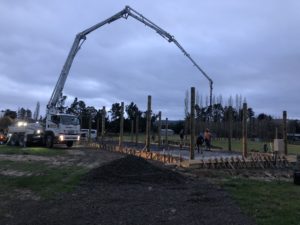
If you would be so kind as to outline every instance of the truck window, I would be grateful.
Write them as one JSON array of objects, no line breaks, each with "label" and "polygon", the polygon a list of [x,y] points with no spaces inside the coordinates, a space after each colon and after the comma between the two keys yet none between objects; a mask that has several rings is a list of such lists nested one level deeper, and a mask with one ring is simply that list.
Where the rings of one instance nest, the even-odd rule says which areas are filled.
[{"label": "truck window", "polygon": [[62,124],[67,125],[79,125],[79,119],[77,117],[73,116],[62,115],[61,118],[61,120]]},{"label": "truck window", "polygon": [[51,117],[51,121],[54,123],[59,123],[60,121],[60,120],[59,116],[55,115],[52,115]]}]

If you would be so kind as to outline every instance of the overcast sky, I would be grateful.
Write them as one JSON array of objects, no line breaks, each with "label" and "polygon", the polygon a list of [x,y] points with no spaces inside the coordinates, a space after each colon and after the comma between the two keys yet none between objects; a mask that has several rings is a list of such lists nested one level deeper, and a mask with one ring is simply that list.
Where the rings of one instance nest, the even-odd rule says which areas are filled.
[{"label": "overcast sky", "polygon": [[[300,70],[300,1],[296,0],[225,0],[180,1],[176,0],[127,1],[89,0],[84,1],[74,0],[0,0],[0,110],[9,109],[16,110],[20,107],[28,108],[33,111],[38,100],[41,105],[41,111],[43,115],[51,95],[76,34],[122,10],[127,4],[174,36],[177,40],[214,82],[213,92],[217,96],[222,95],[225,104],[230,96],[241,95],[246,98],[249,107],[252,107],[257,115],[262,112],[278,117],[286,110],[289,118],[300,118],[299,108]],[[191,63],[173,43],[169,43],[152,30],[136,20],[130,17],[104,26],[90,34],[75,58],[64,88],[64,95],[68,96],[67,106],[76,97],[97,108],[110,107],[112,103],[124,101],[126,106],[133,100],[141,110],[146,110],[147,96],[152,95],[152,106],[154,112],[162,111],[163,116],[172,119],[184,118],[184,93],[193,86],[204,99],[209,93],[209,82]]]}]

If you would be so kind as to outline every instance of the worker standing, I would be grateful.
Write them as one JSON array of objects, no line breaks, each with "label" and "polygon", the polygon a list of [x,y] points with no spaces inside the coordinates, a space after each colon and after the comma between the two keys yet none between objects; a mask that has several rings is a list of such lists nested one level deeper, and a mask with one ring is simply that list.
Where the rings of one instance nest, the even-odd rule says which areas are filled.
[{"label": "worker standing", "polygon": [[196,142],[198,153],[201,152],[202,155],[203,152],[202,147],[204,140],[204,139],[201,133],[200,133],[197,138]]},{"label": "worker standing", "polygon": [[205,130],[204,137],[204,139],[206,147],[206,150],[210,151],[211,149],[211,136],[212,136],[208,128]]}]

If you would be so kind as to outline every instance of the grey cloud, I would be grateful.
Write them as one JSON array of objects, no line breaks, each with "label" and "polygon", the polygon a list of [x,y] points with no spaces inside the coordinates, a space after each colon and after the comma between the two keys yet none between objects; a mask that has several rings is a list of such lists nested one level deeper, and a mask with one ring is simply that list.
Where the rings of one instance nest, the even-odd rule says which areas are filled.
[{"label": "grey cloud", "polygon": [[[38,1],[28,0],[16,3],[10,1],[2,2],[0,9],[0,74],[1,82],[7,82],[7,87],[14,91],[0,90],[1,109],[27,105],[33,109],[37,100],[45,107],[53,89],[74,38],[77,33],[114,14],[128,4],[169,32],[174,35],[195,60],[214,80],[214,95],[223,94],[224,103],[230,95],[242,94],[256,113],[262,112],[279,115],[284,108],[290,116],[299,117],[299,112],[296,106],[300,99],[296,94],[298,87],[297,83],[299,67],[298,59],[300,54],[299,41],[300,33],[299,29],[300,17],[297,10],[300,3],[294,0],[284,1],[239,1],[235,0],[225,1],[162,1],[140,2],[132,1],[116,4],[109,1],[91,1],[85,2],[63,1]],[[64,94],[68,95],[68,103],[76,97],[82,99],[89,105],[94,105],[99,108],[103,105],[109,106],[113,103],[123,101],[129,103],[133,101],[145,109],[147,96],[152,94],[155,111],[162,110],[164,115],[170,118],[182,118],[184,105],[184,92],[194,85],[203,97],[209,93],[208,82],[173,44],[164,40],[152,30],[131,18],[119,20],[90,34],[75,59],[65,86]]]}]

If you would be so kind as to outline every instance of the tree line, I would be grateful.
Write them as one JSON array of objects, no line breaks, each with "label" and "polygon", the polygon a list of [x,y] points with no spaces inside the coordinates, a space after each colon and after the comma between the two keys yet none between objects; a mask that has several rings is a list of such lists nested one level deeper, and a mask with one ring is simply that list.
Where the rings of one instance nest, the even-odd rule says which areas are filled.
[{"label": "tree line", "polygon": [[[242,106],[246,101],[245,97],[242,101],[242,95],[235,95],[235,102],[230,96],[225,105],[221,95],[217,97],[213,96],[213,104],[209,107],[207,96],[205,102],[197,93],[195,110],[196,120],[196,133],[204,132],[205,128],[210,128],[215,137],[228,137],[228,125],[231,119],[233,134],[233,138],[242,138],[242,121],[243,119]],[[61,111],[76,115],[80,118],[81,124],[81,128],[89,129],[90,125],[92,129],[101,129],[102,125],[102,115],[105,111],[105,124],[106,132],[111,133],[118,133],[120,128],[121,108],[121,103],[113,103],[108,110],[103,109],[97,109],[93,106],[87,106],[85,102],[76,97],[70,105],[66,106],[62,103],[60,107]],[[247,125],[249,138],[272,139],[275,137],[276,127],[280,138],[281,133],[281,124],[280,120],[275,119],[269,114],[261,113],[256,116],[254,111],[251,107],[247,107]],[[124,125],[124,132],[131,132],[132,126],[135,130],[136,119],[138,116],[139,132],[145,132],[147,112],[140,109],[136,103],[132,102],[125,106]],[[0,129],[5,129],[8,125],[12,124],[14,119],[20,119],[30,121],[37,120],[39,108],[39,102],[34,113],[30,110],[22,107],[15,111],[8,109],[2,111],[2,118],[0,118]],[[187,90],[185,95],[184,104],[184,118],[181,120],[169,121],[168,128],[174,130],[175,134],[183,130],[189,135],[189,125],[188,123],[190,115],[189,110],[189,94]],[[293,133],[300,133],[300,126],[298,120],[288,120],[288,132]],[[158,126],[157,120],[159,114],[151,112],[151,127],[153,133],[157,132]],[[38,121],[42,121],[46,118],[39,117]],[[165,126],[162,120],[162,129]],[[64,103],[65,96],[62,101]]]}]

